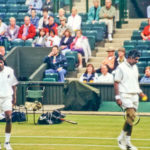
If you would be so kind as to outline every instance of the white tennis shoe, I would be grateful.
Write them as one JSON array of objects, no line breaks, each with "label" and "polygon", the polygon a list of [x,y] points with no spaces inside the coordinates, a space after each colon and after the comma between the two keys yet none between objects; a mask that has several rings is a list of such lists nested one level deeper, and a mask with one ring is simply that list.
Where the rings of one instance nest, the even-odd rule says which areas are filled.
[{"label": "white tennis shoe", "polygon": [[13,150],[9,142],[8,142],[4,144],[4,148],[7,150]]},{"label": "white tennis shoe", "polygon": [[0,150],[2,150],[1,143],[0,144]]},{"label": "white tennis shoe", "polygon": [[118,145],[121,150],[127,150],[126,146],[126,142],[125,137],[124,135],[122,139],[119,135],[118,140]]},{"label": "white tennis shoe", "polygon": [[127,150],[138,150],[136,146],[135,148],[135,146],[131,144],[131,142],[126,145]]}]

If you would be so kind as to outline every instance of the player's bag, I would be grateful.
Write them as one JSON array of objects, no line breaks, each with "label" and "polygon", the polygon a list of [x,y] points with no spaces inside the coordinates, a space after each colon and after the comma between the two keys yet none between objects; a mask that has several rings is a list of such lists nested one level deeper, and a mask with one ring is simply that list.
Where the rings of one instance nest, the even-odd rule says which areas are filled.
[{"label": "player's bag", "polygon": [[[26,121],[26,116],[24,112],[16,112],[16,111],[12,113],[12,122],[22,122]],[[0,121],[1,122],[6,122],[5,115],[3,114],[0,115],[3,116],[1,115],[5,116],[2,118],[1,116]]]},{"label": "player's bag", "polygon": [[60,119],[65,118],[65,115],[63,114],[58,110],[54,110],[54,111],[50,113],[51,112],[44,113],[40,116],[38,120],[38,124],[50,125],[53,124],[58,124],[62,123],[62,120]]}]

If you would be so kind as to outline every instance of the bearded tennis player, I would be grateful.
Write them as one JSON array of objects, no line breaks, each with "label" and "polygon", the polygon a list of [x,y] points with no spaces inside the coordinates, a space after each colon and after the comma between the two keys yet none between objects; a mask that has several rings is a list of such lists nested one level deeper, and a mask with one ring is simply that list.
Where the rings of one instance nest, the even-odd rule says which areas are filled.
[{"label": "bearded tennis player", "polygon": [[146,96],[142,91],[140,88],[138,79],[139,75],[137,65],[135,64],[137,64],[140,57],[140,53],[136,50],[133,50],[128,53],[127,61],[119,65],[116,70],[115,75],[114,90],[115,88],[115,98],[118,105],[124,109],[125,112],[126,110],[126,118],[127,118],[124,124],[123,129],[119,137],[118,138],[118,144],[121,150],[137,150],[137,148],[131,144],[131,136],[133,127],[133,123],[136,116],[136,110],[138,109],[139,101],[139,96],[143,97]]},{"label": "bearded tennis player", "polygon": [[[11,129],[12,123],[11,119],[12,113],[12,106],[15,105],[16,101],[16,86],[18,83],[18,82],[14,74],[14,70],[9,67],[4,65],[4,61],[5,62],[2,56],[0,56],[0,107],[1,111],[5,113],[6,122],[5,135],[5,139],[4,148],[7,150],[12,150],[12,148],[10,144]],[[1,144],[0,145],[0,150],[2,149]]]}]

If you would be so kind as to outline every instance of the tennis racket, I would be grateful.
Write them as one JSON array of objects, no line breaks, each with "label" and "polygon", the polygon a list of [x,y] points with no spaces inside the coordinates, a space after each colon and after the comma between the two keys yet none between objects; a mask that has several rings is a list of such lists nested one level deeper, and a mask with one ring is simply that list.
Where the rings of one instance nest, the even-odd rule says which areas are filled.
[{"label": "tennis racket", "polygon": [[[138,111],[136,111],[136,116],[133,123],[133,126],[136,126],[140,121],[140,115]],[[124,120],[127,120],[127,115],[125,110],[121,107],[121,108],[123,112],[123,116]]]},{"label": "tennis racket", "polygon": [[68,123],[75,124],[79,124],[77,122],[69,120],[63,119],[65,118],[60,118],[60,120]]}]

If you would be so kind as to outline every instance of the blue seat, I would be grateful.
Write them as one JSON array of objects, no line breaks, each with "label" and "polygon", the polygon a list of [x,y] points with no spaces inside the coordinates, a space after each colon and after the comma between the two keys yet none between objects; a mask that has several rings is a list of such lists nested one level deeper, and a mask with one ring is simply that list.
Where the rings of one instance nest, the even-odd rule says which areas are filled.
[{"label": "blue seat", "polygon": [[22,12],[27,13],[28,11],[28,6],[24,5],[20,5],[19,12]]},{"label": "blue seat", "polygon": [[150,58],[150,51],[146,50],[143,50],[142,53],[142,57],[145,57]]},{"label": "blue seat", "polygon": [[68,67],[67,65],[67,70],[70,71],[74,71],[76,66],[76,61],[74,56],[66,56]]},{"label": "blue seat", "polygon": [[6,4],[6,0],[0,0],[0,4]]},{"label": "blue seat", "polygon": [[149,25],[148,24],[147,20],[146,22],[144,21],[143,21],[140,26],[139,30],[143,30],[145,26]]},{"label": "blue seat", "polygon": [[28,14],[24,13],[18,13],[17,20],[18,21],[24,21],[24,17]]},{"label": "blue seat", "polygon": [[54,79],[53,82],[55,80],[56,83],[58,80],[58,74],[56,73],[45,73],[45,79]]},{"label": "blue seat", "polygon": [[25,40],[24,46],[27,47],[31,47],[32,45],[32,41],[31,40],[27,40],[26,42]]},{"label": "blue seat", "polygon": [[148,64],[144,61],[140,61],[137,63],[138,67],[146,67],[147,65]]},{"label": "blue seat", "polygon": [[74,51],[69,51],[71,52],[67,52],[65,55],[66,57],[69,56],[73,56],[75,58],[75,62],[78,63],[78,52]]},{"label": "blue seat", "polygon": [[16,4],[17,3],[16,0],[7,0],[7,2],[5,3],[10,4]]},{"label": "blue seat", "polygon": [[26,0],[16,0],[17,2],[17,4],[25,4]]},{"label": "blue seat", "polygon": [[130,50],[132,50],[136,47],[133,45],[125,45],[124,47],[128,53]]},{"label": "blue seat", "polygon": [[124,42],[124,46],[131,45],[135,46],[137,43],[137,41],[135,40],[125,40]]},{"label": "blue seat", "polygon": [[87,36],[89,43],[89,44],[91,48],[91,50],[94,50],[95,49],[95,45],[96,41],[95,36]]},{"label": "blue seat", "polygon": [[19,40],[20,41],[12,41],[11,43],[12,47],[20,47],[24,46],[24,42]]},{"label": "blue seat", "polygon": [[134,30],[132,35],[131,40],[142,40],[141,33],[141,31],[139,30]]},{"label": "blue seat", "polygon": [[21,7],[16,4],[12,4],[14,5],[9,5],[7,6],[7,10],[9,13],[18,12],[20,10],[17,8]]}]

